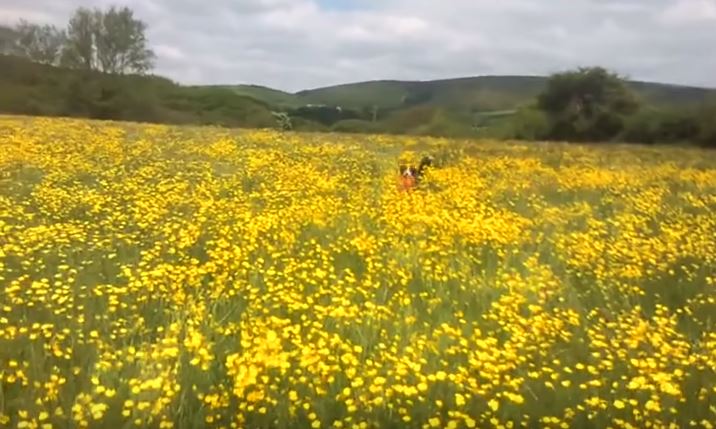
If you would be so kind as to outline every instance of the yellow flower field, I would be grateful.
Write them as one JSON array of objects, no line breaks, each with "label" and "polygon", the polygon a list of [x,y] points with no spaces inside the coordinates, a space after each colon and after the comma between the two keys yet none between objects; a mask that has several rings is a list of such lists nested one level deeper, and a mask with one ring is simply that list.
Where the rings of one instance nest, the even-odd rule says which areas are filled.
[{"label": "yellow flower field", "polygon": [[[714,427],[716,418],[716,153],[684,148],[473,142],[408,137],[321,135],[109,123],[80,120],[0,117],[0,427],[35,428],[225,427],[240,428],[352,428],[403,427],[431,428],[594,427]],[[438,164],[415,193],[398,192],[396,184],[399,159],[417,159],[431,153]]]}]

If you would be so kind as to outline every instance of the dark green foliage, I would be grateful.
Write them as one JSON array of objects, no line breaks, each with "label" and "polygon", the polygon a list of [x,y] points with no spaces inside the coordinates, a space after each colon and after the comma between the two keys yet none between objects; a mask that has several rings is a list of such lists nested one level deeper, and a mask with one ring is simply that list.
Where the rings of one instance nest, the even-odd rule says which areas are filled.
[{"label": "dark green foliage", "polygon": [[545,89],[538,97],[538,107],[547,115],[550,123],[548,137],[554,139],[577,141],[598,141],[611,140],[622,132],[626,117],[634,113],[638,108],[635,96],[620,77],[602,68],[583,68],[575,71],[556,74],[549,79]]},{"label": "dark green foliage", "polygon": [[451,109],[438,109],[430,122],[414,130],[413,133],[421,135],[453,137],[453,138],[468,137],[476,136],[473,129],[472,119],[469,113]]},{"label": "dark green foliage", "polygon": [[[700,126],[698,118],[695,111],[691,110],[667,110],[659,111],[649,110],[640,115],[646,123],[645,134],[641,139],[638,135],[631,135],[627,134],[629,140],[646,143],[654,143],[658,142],[669,143],[689,141],[693,141],[694,137],[698,135]],[[647,131],[651,131],[653,135],[649,136]],[[631,131],[628,127],[626,131]]]},{"label": "dark green foliage", "polygon": [[408,134],[453,137],[470,137],[475,135],[472,125],[472,119],[470,113],[435,107],[427,105],[422,105],[405,109],[395,110],[382,121],[377,123],[383,132],[394,134]]},{"label": "dark green foliage", "polygon": [[322,105],[318,106],[308,105],[294,109],[290,109],[288,112],[291,117],[303,118],[304,119],[320,123],[327,126],[331,126],[337,122],[350,119],[360,119],[361,117],[360,113],[352,110],[334,106],[328,106]]},{"label": "dark green foliage", "polygon": [[525,108],[520,110],[511,118],[512,132],[511,137],[522,140],[542,140],[548,138],[550,124],[547,116],[541,111],[535,108]]},{"label": "dark green foliage", "polygon": [[152,121],[158,117],[155,107],[158,103],[153,98],[154,93],[138,94],[136,87],[124,79],[118,79],[114,77],[88,73],[83,76],[73,77],[68,83],[65,99],[67,109],[73,115],[101,119],[133,120],[138,121]]},{"label": "dark green foliage", "polygon": [[362,133],[380,133],[380,127],[375,123],[369,121],[358,119],[347,119],[336,122],[331,128],[331,130],[336,132],[355,133],[355,134]]},{"label": "dark green foliage", "polygon": [[164,78],[132,75],[112,75],[91,71],[70,70],[35,64],[19,57],[0,56],[0,113],[85,117],[89,118],[184,124],[206,124],[239,127],[277,127],[276,122],[268,105],[250,98],[239,96],[229,89],[206,87],[181,87]]},{"label": "dark green foliage", "polygon": [[311,132],[326,132],[330,129],[326,126],[317,122],[298,117],[294,117],[296,118],[291,118],[292,126],[293,131]]},{"label": "dark green foliage", "polygon": [[602,68],[596,67],[594,68],[584,68],[574,71],[555,74],[548,81],[545,89],[538,97],[538,106],[543,110],[550,113],[560,114],[566,111],[571,111],[586,117],[594,116],[600,108],[606,107],[618,113],[630,113],[636,110],[637,105],[632,94],[626,87],[623,80],[618,76]]},{"label": "dark green foliage", "polygon": [[697,107],[686,109],[658,109],[654,108],[644,109],[630,119],[621,138],[624,141],[650,144],[657,143],[694,143],[708,147],[716,147],[716,103],[703,103]]},{"label": "dark green foliage", "polygon": [[426,87],[418,87],[405,96],[402,104],[406,106],[413,106],[422,104],[427,103],[433,98],[432,88]]},{"label": "dark green foliage", "polygon": [[660,124],[657,115],[658,113],[653,111],[650,109],[645,109],[632,116],[626,123],[621,139],[630,142],[637,142],[649,144],[655,143],[659,140],[660,128]]},{"label": "dark green foliage", "polygon": [[705,105],[701,110],[699,116],[699,134],[697,139],[698,143],[704,146],[716,148],[716,99],[710,103]]},{"label": "dark green foliage", "polygon": [[472,123],[475,136],[481,138],[489,138],[504,139],[515,138],[513,129],[515,116],[518,111],[512,110],[501,110],[503,111],[481,112],[476,112],[472,114],[473,119]]},{"label": "dark green foliage", "polygon": [[436,113],[436,108],[428,106],[418,106],[406,109],[398,110],[390,114],[385,120],[381,122],[381,128],[389,133],[406,134],[422,126],[431,122]]},{"label": "dark green foliage", "polygon": [[246,97],[241,97],[226,89],[210,87],[186,87],[174,86],[172,90],[162,95],[166,107],[176,111],[188,113],[202,124],[208,124],[245,127],[256,127],[260,128],[276,126],[276,122],[269,107],[262,103]]}]

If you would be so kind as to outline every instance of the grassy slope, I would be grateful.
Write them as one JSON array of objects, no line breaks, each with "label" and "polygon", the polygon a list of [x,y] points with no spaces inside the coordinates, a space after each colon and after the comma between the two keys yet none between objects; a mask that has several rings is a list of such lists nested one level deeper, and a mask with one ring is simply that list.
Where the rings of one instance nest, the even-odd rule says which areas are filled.
[{"label": "grassy slope", "polygon": [[258,85],[235,85],[233,86],[226,86],[223,88],[228,88],[238,95],[249,97],[262,101],[272,106],[292,108],[293,107],[298,107],[304,104],[296,95],[286,92]]},{"label": "grassy slope", "polygon": [[96,73],[88,73],[36,64],[19,58],[0,55],[0,113],[88,117],[93,118],[172,123],[211,124],[244,127],[270,127],[275,125],[269,104],[253,98],[237,95],[234,91],[219,87],[183,87],[163,78],[147,76],[115,76]]},{"label": "grassy slope", "polygon": [[[380,81],[356,83],[299,92],[295,95],[305,103],[338,105],[359,110],[369,106],[378,106],[388,116],[379,122],[378,128],[385,132],[404,134],[426,134],[440,136],[456,136],[476,135],[473,126],[499,133],[511,128],[511,117],[520,107],[533,103],[546,84],[547,79],[543,77],[511,76],[486,76],[422,82]],[[641,82],[630,82],[629,84],[644,104],[656,107],[685,107],[699,104],[711,98],[716,98],[716,90]]]},{"label": "grassy slope", "polygon": [[632,89],[644,99],[647,103],[659,106],[672,105],[684,106],[707,101],[716,97],[716,89],[710,89],[694,87],[664,84],[641,82],[629,82]]},{"label": "grassy slope", "polygon": [[305,103],[336,105],[351,108],[359,108],[376,105],[381,108],[394,108],[402,105],[404,97],[410,94],[410,89],[411,83],[407,82],[393,81],[373,81],[348,84],[303,91],[296,93],[297,97]]},{"label": "grassy slope", "polygon": [[[387,81],[363,82],[303,91],[296,94],[302,101],[359,108],[374,105],[384,108],[397,108],[403,105],[404,97],[422,96],[424,103],[435,106],[483,111],[508,110],[530,102],[544,87],[547,78],[541,77],[515,76],[485,76],[477,77],[421,82]],[[638,82],[631,82],[630,86],[649,104],[672,104],[682,105],[698,103],[716,95],[716,90],[672,85]]]}]

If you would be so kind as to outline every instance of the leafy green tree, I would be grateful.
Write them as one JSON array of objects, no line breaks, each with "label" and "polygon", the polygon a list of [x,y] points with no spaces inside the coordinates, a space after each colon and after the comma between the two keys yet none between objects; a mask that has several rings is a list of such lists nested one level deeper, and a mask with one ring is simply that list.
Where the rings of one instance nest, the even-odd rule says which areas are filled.
[{"label": "leafy green tree", "polygon": [[98,62],[101,71],[108,73],[121,74],[129,72],[144,73],[152,68],[155,55],[152,50],[148,48],[148,42],[145,34],[147,27],[146,23],[134,18],[133,11],[126,7],[119,9],[112,7],[104,12],[96,11],[95,35],[94,35]]},{"label": "leafy green tree", "polygon": [[65,36],[64,32],[51,25],[40,25],[21,20],[14,30],[16,36],[12,44],[12,53],[19,55],[41,64],[55,64],[58,62],[60,53],[65,41]]},{"label": "leafy green tree", "polygon": [[95,50],[94,35],[96,34],[98,25],[98,19],[96,11],[81,7],[79,7],[71,18],[66,31],[67,37],[62,56],[62,64],[68,67],[87,70],[95,70],[97,66]]},{"label": "leafy green tree", "polygon": [[122,8],[112,7],[105,11],[97,9],[78,8],[70,20],[67,30],[67,40],[63,54],[63,64],[69,67],[88,70],[96,70],[111,74],[144,73],[152,69],[155,56],[154,52],[149,48],[146,35],[147,25],[143,22],[135,18],[132,10],[126,7]]},{"label": "leafy green tree", "polygon": [[545,90],[538,98],[538,107],[549,117],[549,138],[568,140],[608,140],[617,136],[624,127],[625,118],[638,110],[638,104],[635,97],[619,76],[599,67],[581,68],[577,70],[553,75],[548,81]]}]

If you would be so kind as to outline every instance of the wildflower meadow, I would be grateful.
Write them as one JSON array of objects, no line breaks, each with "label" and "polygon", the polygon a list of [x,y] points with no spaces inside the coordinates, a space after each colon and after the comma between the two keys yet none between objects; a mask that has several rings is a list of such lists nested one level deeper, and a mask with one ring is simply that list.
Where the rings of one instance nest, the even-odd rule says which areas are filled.
[{"label": "wildflower meadow", "polygon": [[[417,137],[282,133],[274,131],[184,127],[0,116],[0,428],[361,428],[712,428],[716,422],[716,155],[694,148],[453,140]],[[428,154],[436,161],[418,188],[404,193],[397,185],[398,165]]]}]

